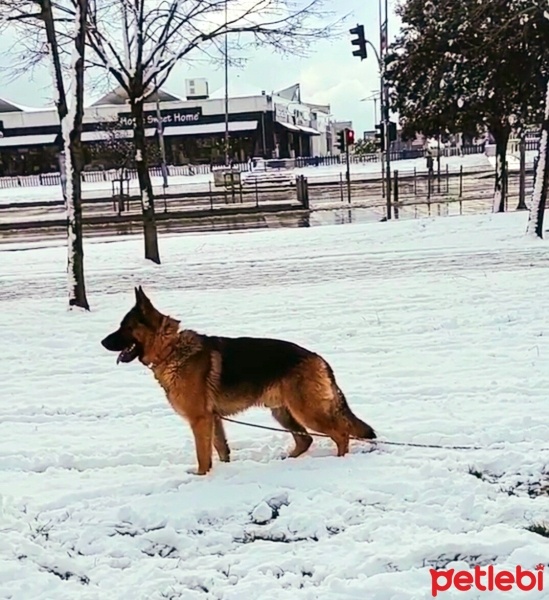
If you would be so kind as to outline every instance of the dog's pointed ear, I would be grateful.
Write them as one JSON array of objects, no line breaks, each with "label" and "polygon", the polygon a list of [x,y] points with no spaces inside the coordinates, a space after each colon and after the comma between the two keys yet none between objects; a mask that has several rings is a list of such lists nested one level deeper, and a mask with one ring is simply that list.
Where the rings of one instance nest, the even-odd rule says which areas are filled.
[{"label": "dog's pointed ear", "polygon": [[137,305],[143,312],[152,311],[156,311],[152,303],[143,290],[141,286],[135,289],[136,301]]}]

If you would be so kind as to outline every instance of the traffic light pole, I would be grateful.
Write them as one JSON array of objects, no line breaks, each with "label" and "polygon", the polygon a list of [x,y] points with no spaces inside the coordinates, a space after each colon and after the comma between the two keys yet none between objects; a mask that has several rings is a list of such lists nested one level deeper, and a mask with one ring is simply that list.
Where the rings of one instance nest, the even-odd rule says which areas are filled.
[{"label": "traffic light pole", "polygon": [[[382,118],[382,122],[379,126],[383,128],[384,147],[380,149],[385,152],[385,188],[387,207],[387,220],[392,218],[391,180],[390,159],[390,145],[389,94],[385,79],[384,59],[387,51],[388,5],[388,0],[385,0],[385,21],[383,25],[382,21],[381,0],[379,0],[380,36],[380,52],[378,53],[375,47],[370,41],[365,38],[365,33],[364,26],[360,24],[348,31],[353,37],[350,43],[358,48],[351,53],[362,60],[367,59],[367,45],[371,46],[377,59],[380,73],[380,98]],[[346,144],[348,195],[350,203],[350,182],[349,163],[348,144]],[[383,180],[383,165],[382,167],[382,182]]]},{"label": "traffic light pole", "polygon": [[351,204],[351,195],[350,172],[350,164],[349,149],[349,145],[350,144],[346,143],[345,151],[346,157],[346,172],[347,188],[347,192],[348,204]]},{"label": "traffic light pole", "polygon": [[[382,127],[384,143],[381,150],[385,152],[384,161],[382,156],[382,182],[383,180],[383,161],[385,164],[385,188],[387,207],[387,220],[392,219],[391,177],[390,156],[391,134],[389,114],[389,94],[388,87],[385,80],[385,69],[384,60],[387,53],[388,31],[388,0],[385,0],[385,22],[382,24],[382,15],[381,4],[382,0],[379,0],[380,36],[380,49],[379,53],[371,42],[365,38],[364,26],[360,24],[349,30],[350,34],[355,37],[351,39],[351,44],[358,48],[351,53],[362,60],[367,59],[367,45],[371,46],[377,59],[380,73],[380,97],[382,120],[380,124],[380,134]],[[350,182],[349,165],[348,144],[346,144],[348,193],[350,203]]]}]

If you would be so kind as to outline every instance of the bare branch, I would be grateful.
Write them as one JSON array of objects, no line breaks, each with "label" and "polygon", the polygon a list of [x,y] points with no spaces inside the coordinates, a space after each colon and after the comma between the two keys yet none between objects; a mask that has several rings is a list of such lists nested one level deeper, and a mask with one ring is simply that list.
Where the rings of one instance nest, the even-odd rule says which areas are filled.
[{"label": "bare branch", "polygon": [[327,20],[330,14],[322,10],[323,0],[309,0],[303,5],[294,4],[294,0],[228,0],[228,18],[224,18],[225,0],[169,0],[165,1],[147,0],[94,0],[89,10],[88,42],[95,56],[95,64],[101,63],[129,93],[140,97],[146,90],[157,89],[160,82],[164,82],[179,61],[186,60],[199,53],[216,61],[219,53],[217,40],[231,34],[232,38],[249,37],[249,44],[235,43],[232,51],[242,55],[232,60],[243,61],[245,51],[257,46],[267,46],[278,52],[304,55],[310,50],[313,41],[336,33],[340,20]]}]

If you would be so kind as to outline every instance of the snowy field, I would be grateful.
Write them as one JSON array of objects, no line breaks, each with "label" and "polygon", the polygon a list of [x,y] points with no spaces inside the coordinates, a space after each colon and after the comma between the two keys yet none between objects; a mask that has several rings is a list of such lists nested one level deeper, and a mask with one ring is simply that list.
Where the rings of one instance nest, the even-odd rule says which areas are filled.
[{"label": "snowy field", "polygon": [[[0,333],[4,352],[0,407],[0,597],[4,600],[423,600],[431,597],[430,567],[465,569],[491,564],[499,569],[549,564],[549,540],[525,529],[549,517],[546,468],[549,460],[548,392],[549,388],[549,250],[546,243],[525,239],[525,213],[243,233],[161,238],[162,267],[143,262],[140,239],[85,245],[90,314],[66,311],[64,293],[64,248],[0,250]],[[227,431],[233,454],[231,464],[214,463],[213,473],[201,479],[186,472],[196,464],[190,428],[171,410],[148,370],[138,364],[120,365],[99,345],[133,303],[133,286],[141,283],[160,309],[181,318],[185,326],[220,335],[263,335],[287,338],[321,353],[329,360],[353,410],[377,429],[381,439],[422,443],[483,446],[480,450],[428,449],[354,443],[350,455],[337,459],[331,441],[317,440],[302,458],[282,460],[291,436],[229,424]],[[549,599],[549,576],[545,573],[545,592],[443,592],[441,599]],[[242,414],[243,419],[273,426],[266,410]]]},{"label": "snowy field", "polygon": [[[0,190],[0,205],[23,201],[41,201],[48,202],[62,199],[61,186],[42,186],[38,187],[10,188]],[[213,174],[199,174],[192,176],[185,176],[169,177],[168,193],[187,193],[207,191],[213,184]],[[311,167],[282,171],[294,179],[296,175],[304,175],[312,182],[326,182],[339,181],[341,173],[345,172],[345,165],[331,165],[333,166]],[[441,157],[441,169],[445,172],[447,164],[450,171],[459,171],[461,165],[465,170],[473,168],[477,169],[484,168],[488,170],[494,168],[494,160],[482,154],[459,157]],[[363,164],[351,164],[351,179],[380,178],[381,163],[365,163]],[[84,198],[103,197],[109,196],[113,193],[111,181],[92,183],[83,183]],[[395,161],[392,167],[402,173],[413,173],[415,168],[417,173],[427,173],[426,162],[424,158],[407,160]],[[156,194],[163,194],[162,178],[154,177],[153,182],[154,189]],[[130,187],[132,193],[138,193],[138,180],[132,180]],[[517,160],[510,156],[509,161],[510,170],[517,169]],[[527,159],[529,165],[532,161],[537,152],[527,152]]]}]

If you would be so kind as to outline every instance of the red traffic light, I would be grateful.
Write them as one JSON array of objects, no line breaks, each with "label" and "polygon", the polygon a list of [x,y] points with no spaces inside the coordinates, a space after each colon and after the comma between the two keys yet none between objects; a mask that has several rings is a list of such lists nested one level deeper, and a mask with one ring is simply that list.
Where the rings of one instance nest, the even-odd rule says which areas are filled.
[{"label": "red traffic light", "polygon": [[346,129],[346,145],[349,146],[354,144],[355,140],[355,134],[354,130],[350,129]]}]

